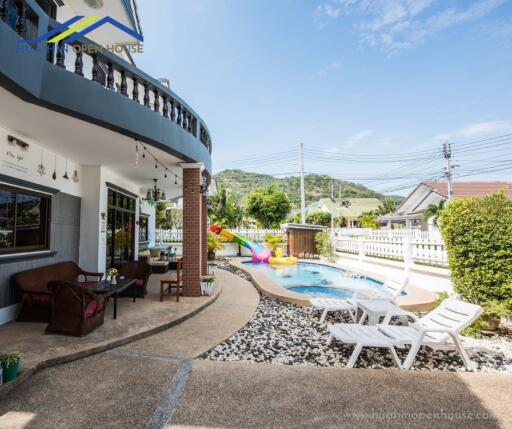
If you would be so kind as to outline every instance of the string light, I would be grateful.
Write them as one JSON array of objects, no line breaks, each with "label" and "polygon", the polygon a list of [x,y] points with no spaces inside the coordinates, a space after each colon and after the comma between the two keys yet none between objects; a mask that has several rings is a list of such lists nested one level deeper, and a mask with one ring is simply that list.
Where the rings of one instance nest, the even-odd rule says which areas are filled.
[{"label": "string light", "polygon": [[[153,155],[149,149],[143,144],[136,140],[136,153],[135,166],[138,167],[140,166],[140,159],[139,142],[142,147],[142,157],[146,159],[146,152],[154,159],[155,163],[155,168],[157,170],[159,165],[165,170],[164,177],[168,179],[169,168],[159,161],[157,157]],[[175,173],[174,172],[175,180],[174,184],[177,185],[178,177],[180,180],[184,180]]]}]

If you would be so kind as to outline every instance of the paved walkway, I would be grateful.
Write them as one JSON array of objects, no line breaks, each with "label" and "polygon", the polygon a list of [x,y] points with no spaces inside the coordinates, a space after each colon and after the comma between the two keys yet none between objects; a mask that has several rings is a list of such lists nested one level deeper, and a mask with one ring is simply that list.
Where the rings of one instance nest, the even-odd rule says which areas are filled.
[{"label": "paved walkway", "polygon": [[395,370],[334,369],[313,367],[205,361],[194,358],[232,334],[247,322],[258,302],[258,295],[250,284],[224,271],[219,271],[217,276],[223,287],[223,292],[217,301],[195,317],[168,330],[134,343],[74,362],[41,371],[0,403],[0,428],[144,428],[296,428],[300,427],[345,428],[508,428],[512,426],[510,405],[512,374],[505,374],[408,372]]}]

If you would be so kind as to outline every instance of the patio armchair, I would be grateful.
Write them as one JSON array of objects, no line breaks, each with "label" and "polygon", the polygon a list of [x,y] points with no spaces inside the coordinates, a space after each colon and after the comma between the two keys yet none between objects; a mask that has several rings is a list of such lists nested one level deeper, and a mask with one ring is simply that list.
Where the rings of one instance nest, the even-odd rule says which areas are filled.
[{"label": "patio armchair", "polygon": [[180,287],[183,287],[183,258],[177,259],[177,268],[175,272],[169,276],[160,280],[160,302],[163,302],[165,295],[170,295],[173,287],[177,288],[176,289],[176,302],[179,302],[180,291]]},{"label": "patio armchair", "polygon": [[22,307],[19,315],[17,321],[40,322],[48,322],[50,318],[52,304],[51,293],[47,286],[51,281],[61,281],[80,284],[82,286],[86,287],[99,281],[103,277],[103,273],[96,273],[88,272],[82,269],[74,261],[67,261],[19,273],[14,276],[14,282],[17,287],[22,293]]},{"label": "patio armchair", "polygon": [[[151,268],[144,259],[138,261],[128,262],[120,267],[118,271],[119,275],[131,279],[137,279],[135,284],[137,297],[144,298],[147,293],[147,286],[151,272]],[[133,296],[133,291],[127,290],[123,292],[122,291],[121,296]]]},{"label": "patio armchair", "polygon": [[86,288],[73,283],[58,281],[53,281],[48,284],[48,288],[51,292],[52,305],[50,321],[46,329],[46,333],[63,333],[79,337],[86,335],[99,326],[103,324],[106,305],[108,301],[101,295],[96,294]]}]

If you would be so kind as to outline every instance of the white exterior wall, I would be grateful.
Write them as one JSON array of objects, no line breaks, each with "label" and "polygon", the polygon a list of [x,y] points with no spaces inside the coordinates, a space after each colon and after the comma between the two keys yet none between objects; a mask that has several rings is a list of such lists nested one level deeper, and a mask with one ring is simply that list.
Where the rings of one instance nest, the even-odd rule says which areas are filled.
[{"label": "white exterior wall", "polygon": [[[68,194],[80,197],[82,196],[83,173],[82,167],[71,160],[68,160],[68,180],[63,178],[66,166],[66,159],[55,153],[45,148],[36,141],[13,131],[0,124],[0,173],[12,177],[34,183],[44,186],[57,189]],[[26,150],[15,144],[8,142],[8,135],[13,136],[29,144],[29,146]],[[41,153],[43,156],[43,164],[46,168],[46,174],[41,175],[37,172],[38,166],[41,162]],[[72,179],[75,168],[77,169],[79,182],[75,183]],[[56,162],[57,179],[53,180],[52,176]]]}]

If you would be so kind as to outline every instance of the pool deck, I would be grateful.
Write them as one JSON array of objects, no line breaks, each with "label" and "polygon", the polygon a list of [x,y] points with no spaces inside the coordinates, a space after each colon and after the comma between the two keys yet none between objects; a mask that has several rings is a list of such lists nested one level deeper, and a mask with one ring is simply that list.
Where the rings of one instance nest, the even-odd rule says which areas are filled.
[{"label": "pool deck", "polygon": [[[247,258],[234,258],[230,261],[231,265],[247,273],[251,278],[256,287],[260,290],[262,294],[268,297],[290,303],[302,306],[310,306],[309,299],[302,294],[294,293],[279,285],[266,274],[259,270],[243,264],[251,260]],[[437,300],[438,295],[423,288],[410,284],[404,289],[408,294],[396,300],[399,306],[408,311],[421,312],[431,310],[433,303]],[[304,260],[299,262],[305,262],[316,263],[332,267],[340,268],[338,265],[326,262]],[[376,273],[371,273],[371,277],[379,281],[385,281],[386,278]]]}]

